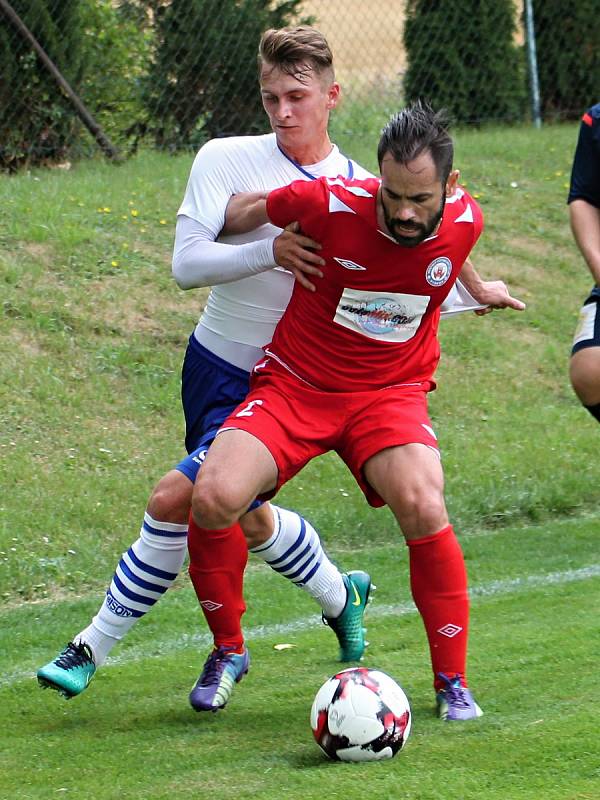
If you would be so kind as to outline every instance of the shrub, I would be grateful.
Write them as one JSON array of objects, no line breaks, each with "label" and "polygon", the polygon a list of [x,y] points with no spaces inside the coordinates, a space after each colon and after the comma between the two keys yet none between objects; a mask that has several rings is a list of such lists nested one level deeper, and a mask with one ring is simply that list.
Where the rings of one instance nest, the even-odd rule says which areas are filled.
[{"label": "shrub", "polygon": [[148,125],[159,147],[197,146],[206,139],[218,136],[264,132],[266,123],[257,86],[256,57],[259,39],[264,29],[311,21],[297,19],[301,0],[274,3],[269,0],[173,0],[167,5],[156,8],[156,51],[146,85],[145,99],[148,116]]},{"label": "shrub", "polygon": [[135,132],[137,122],[143,117],[144,109],[142,101],[142,81],[149,64],[152,33],[146,26],[140,25],[130,14],[126,4],[117,4],[111,0],[84,0],[82,6],[85,64],[84,72],[80,85],[82,99],[105,132],[117,145],[124,146]]},{"label": "shrub", "polygon": [[511,0],[408,0],[404,39],[409,67],[405,76],[405,93],[407,101],[420,97],[429,100],[434,107],[443,107],[450,111],[456,121],[466,123],[493,119],[514,120],[523,115],[526,94],[523,52],[514,42],[515,26],[515,6]]},{"label": "shrub", "polygon": [[598,0],[579,0],[575,3],[566,4],[560,0],[533,0],[541,105],[544,116],[559,114],[564,117],[578,118],[583,110],[600,99],[600,9]]},{"label": "shrub", "polygon": [[[77,123],[67,101],[31,47],[8,20],[3,17],[0,32],[0,137],[0,167],[11,170],[28,161],[38,162],[63,160]],[[83,62],[81,4],[63,0],[12,0],[12,6],[52,60],[57,64],[69,82],[77,86],[81,77]]]},{"label": "shrub", "polygon": [[[131,130],[133,121],[142,115],[140,79],[148,61],[149,49],[147,32],[138,28],[111,0],[12,0],[12,6],[64,77],[108,135],[123,144]],[[14,170],[24,164],[46,164],[62,161],[77,148],[93,146],[93,141],[76,114],[72,106],[29,43],[0,12],[0,75],[0,168]]]}]

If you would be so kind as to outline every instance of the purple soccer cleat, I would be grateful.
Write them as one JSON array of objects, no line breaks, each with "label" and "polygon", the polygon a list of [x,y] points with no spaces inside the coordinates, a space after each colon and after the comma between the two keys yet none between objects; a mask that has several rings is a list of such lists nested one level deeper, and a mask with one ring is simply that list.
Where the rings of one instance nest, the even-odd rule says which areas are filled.
[{"label": "purple soccer cleat", "polygon": [[446,686],[437,693],[436,697],[438,716],[445,721],[463,721],[477,718],[482,716],[483,712],[474,699],[469,689],[462,686],[458,675],[451,679],[443,673],[438,673],[438,677],[445,682]]},{"label": "purple soccer cleat", "polygon": [[201,674],[189,695],[189,702],[196,711],[216,711],[225,707],[232,694],[235,683],[239,683],[248,672],[250,661],[248,651],[245,647],[242,655],[230,651],[224,646],[220,646],[212,651],[205,663]]}]

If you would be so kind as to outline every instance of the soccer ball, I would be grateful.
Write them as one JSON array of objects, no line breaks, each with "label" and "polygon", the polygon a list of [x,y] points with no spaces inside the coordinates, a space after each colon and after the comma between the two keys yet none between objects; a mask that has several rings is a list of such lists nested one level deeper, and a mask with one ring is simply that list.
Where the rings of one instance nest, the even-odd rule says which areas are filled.
[{"label": "soccer ball", "polygon": [[359,667],[342,670],[326,681],[317,693],[311,709],[311,725],[315,739],[323,751],[332,759],[346,761],[369,761],[393,758],[404,746],[411,730],[411,709],[405,693],[391,677],[382,671]]}]

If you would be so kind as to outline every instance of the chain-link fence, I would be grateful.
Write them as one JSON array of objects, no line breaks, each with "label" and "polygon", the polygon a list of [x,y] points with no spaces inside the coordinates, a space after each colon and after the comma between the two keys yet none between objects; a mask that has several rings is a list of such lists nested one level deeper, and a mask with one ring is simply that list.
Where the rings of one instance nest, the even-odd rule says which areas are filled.
[{"label": "chain-link fence", "polygon": [[194,148],[209,137],[265,131],[265,120],[256,83],[256,51],[261,32],[267,28],[309,22],[326,34],[334,53],[338,80],[343,84],[345,100],[340,111],[347,131],[359,133],[370,108],[392,110],[418,95],[450,110],[457,123],[533,121],[579,116],[583,108],[598,100],[600,89],[600,0],[581,0],[567,5],[561,0],[0,0],[0,167],[12,169],[24,163],[55,162],[77,153],[92,152],[96,141],[108,154],[116,147],[126,154],[142,144],[171,149]]}]

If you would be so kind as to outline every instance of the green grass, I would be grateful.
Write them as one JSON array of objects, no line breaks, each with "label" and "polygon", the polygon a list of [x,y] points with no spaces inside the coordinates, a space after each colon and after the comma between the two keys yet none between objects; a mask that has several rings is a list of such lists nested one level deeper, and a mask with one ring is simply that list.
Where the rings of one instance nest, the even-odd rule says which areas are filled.
[{"label": "green grass", "polygon": [[[373,798],[588,799],[598,796],[597,673],[599,592],[597,490],[600,480],[596,422],[576,403],[567,379],[568,354],[579,307],[591,282],[568,229],[565,197],[577,126],[491,128],[457,132],[457,167],[484,209],[487,225],[473,258],[484,277],[503,278],[529,306],[525,313],[496,312],[482,319],[467,314],[442,323],[442,358],[430,409],[443,450],[449,511],[463,542],[473,591],[472,682],[486,715],[475,724],[450,728],[434,719],[424,633],[409,598],[405,548],[389,511],[368,509],[349,474],[333,455],[316,460],[281,492],[279,502],[302,511],[322,532],[328,549],[344,567],[369,567],[379,588],[370,614],[368,663],[386,669],[405,686],[414,708],[414,730],[405,752],[389,763],[362,767],[326,763],[312,741],[306,717],[316,688],[336,669],[331,632],[320,625],[311,600],[253,562],[247,577],[248,610],[245,619],[255,665],[224,714],[194,715],[185,698],[205,656],[208,640],[186,576],[123,643],[83,697],[64,703],[56,694],[37,690],[33,675],[94,613],[120,553],[136,538],[150,488],[181,455],[183,423],[179,406],[179,371],[185,343],[204,302],[205,292],[179,292],[169,275],[173,225],[192,157],[145,153],[118,168],[95,160],[74,165],[70,171],[39,171],[0,179],[0,701],[6,709],[0,758],[0,798],[48,798],[85,792],[96,799],[189,797],[347,797],[358,790]],[[335,121],[336,139],[345,151],[372,169],[381,111],[365,113],[361,135],[347,136],[342,114]],[[272,645],[288,641],[296,648],[278,653]]]},{"label": "green grass", "polygon": [[[346,797],[360,779],[371,797],[386,800],[402,788],[402,797],[417,800],[460,798],[593,798],[600,778],[595,701],[600,688],[597,666],[597,609],[600,598],[600,565],[596,564],[598,515],[587,520],[554,522],[535,528],[513,527],[463,538],[473,589],[471,675],[486,715],[470,725],[444,725],[435,718],[423,627],[409,600],[405,547],[392,543],[341,555],[346,563],[368,566],[379,585],[368,615],[370,646],[365,663],[387,670],[408,690],[415,726],[405,750],[393,762],[364,766],[327,763],[312,741],[307,716],[315,691],[336,668],[334,636],[318,621],[312,601],[254,561],[247,578],[249,609],[245,619],[254,665],[225,711],[215,715],[197,715],[186,706],[186,695],[198,672],[207,644],[190,591],[176,591],[141,622],[81,698],[66,702],[54,694],[36,689],[33,671],[93,610],[99,598],[27,605],[2,612],[0,702],[11,710],[3,728],[10,745],[0,757],[7,798],[52,797],[60,788],[74,794],[84,786],[98,800],[125,798],[209,797],[217,790],[220,797]],[[292,650],[274,651],[275,643],[294,644]],[[21,781],[27,764],[27,786]]]}]

